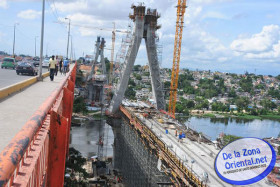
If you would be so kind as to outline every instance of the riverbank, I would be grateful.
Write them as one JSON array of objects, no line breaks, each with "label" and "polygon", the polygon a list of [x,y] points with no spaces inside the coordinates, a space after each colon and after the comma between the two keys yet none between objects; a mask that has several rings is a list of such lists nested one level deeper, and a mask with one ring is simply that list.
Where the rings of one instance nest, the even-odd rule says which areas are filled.
[{"label": "riverbank", "polygon": [[211,137],[211,140],[215,140],[221,133],[244,137],[256,137],[261,138],[274,137],[278,137],[279,134],[280,120],[262,119],[263,120],[257,119],[248,119],[236,117],[209,117],[195,116],[191,116],[191,117],[180,119],[182,123],[186,126],[191,128],[208,136]]},{"label": "riverbank", "polygon": [[280,115],[275,113],[271,113],[271,114],[255,116],[256,115],[250,115],[246,113],[238,113],[235,111],[234,113],[226,112],[208,111],[198,110],[194,110],[189,114],[192,116],[206,117],[213,118],[236,118],[252,120],[257,119],[262,120],[266,119],[275,120],[279,120],[280,122]]}]

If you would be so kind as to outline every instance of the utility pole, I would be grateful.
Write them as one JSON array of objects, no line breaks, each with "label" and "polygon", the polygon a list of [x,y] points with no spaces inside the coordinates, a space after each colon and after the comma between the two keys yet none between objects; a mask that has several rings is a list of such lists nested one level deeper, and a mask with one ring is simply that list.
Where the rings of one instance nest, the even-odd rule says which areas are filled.
[{"label": "utility pole", "polygon": [[17,25],[19,24],[17,23],[15,23],[14,26],[14,33],[13,46],[13,57],[15,57],[15,40],[16,32],[15,34],[16,26]]},{"label": "utility pole", "polygon": [[33,57],[36,57],[36,38],[39,36],[35,36],[35,56]]},{"label": "utility pole", "polygon": [[46,48],[46,57],[48,57],[48,49],[49,43],[47,43]]},{"label": "utility pole", "polygon": [[68,31],[68,35],[67,48],[67,53],[66,58],[68,58],[69,44],[70,30],[70,18],[69,18],[65,18],[66,21],[68,19],[69,21]]},{"label": "utility pole", "polygon": [[43,53],[43,47],[44,31],[44,21],[45,5],[45,0],[43,0],[42,7],[42,16],[41,31],[41,37],[40,52],[40,56],[39,71],[39,78],[37,78],[41,81],[43,81],[42,74],[42,69]]}]

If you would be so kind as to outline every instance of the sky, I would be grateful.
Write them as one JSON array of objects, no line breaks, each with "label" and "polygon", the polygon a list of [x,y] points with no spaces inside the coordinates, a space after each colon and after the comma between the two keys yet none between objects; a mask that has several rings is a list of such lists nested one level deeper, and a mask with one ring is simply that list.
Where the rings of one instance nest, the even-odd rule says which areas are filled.
[{"label": "sky", "polygon": [[[251,73],[270,75],[278,75],[280,68],[280,0],[187,0],[187,6],[182,41],[180,68],[187,68],[193,70],[206,70],[237,73],[243,73],[247,71]],[[128,15],[132,13],[131,4],[136,4],[140,1],[122,0],[46,0],[44,47],[44,55],[66,55],[68,29],[67,24],[69,20],[65,20],[65,16],[71,19],[71,33],[73,49],[77,58],[86,54],[93,54],[96,37],[101,35],[106,41],[106,47],[105,54],[110,60],[112,31],[114,21],[118,30],[126,30],[130,22]],[[35,55],[35,37],[36,39],[36,55],[39,55],[40,47],[42,0],[0,0],[0,51],[12,53],[13,43],[14,25],[16,25],[16,37],[15,54],[22,54]],[[158,21],[162,28],[158,30],[159,43],[162,47],[162,56],[161,67],[172,68],[176,18],[176,0],[142,0],[146,6],[157,10],[162,15]],[[148,63],[145,46],[143,39],[135,64],[144,65]],[[119,49],[124,33],[116,33],[115,56]],[[108,31],[84,27],[80,26],[108,29]]]}]

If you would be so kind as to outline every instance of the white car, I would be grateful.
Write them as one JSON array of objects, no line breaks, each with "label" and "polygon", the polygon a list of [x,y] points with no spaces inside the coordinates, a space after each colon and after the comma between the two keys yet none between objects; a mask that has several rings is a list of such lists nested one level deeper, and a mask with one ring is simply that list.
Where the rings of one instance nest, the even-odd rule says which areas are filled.
[{"label": "white car", "polygon": [[45,58],[42,62],[42,67],[49,67],[49,58]]}]

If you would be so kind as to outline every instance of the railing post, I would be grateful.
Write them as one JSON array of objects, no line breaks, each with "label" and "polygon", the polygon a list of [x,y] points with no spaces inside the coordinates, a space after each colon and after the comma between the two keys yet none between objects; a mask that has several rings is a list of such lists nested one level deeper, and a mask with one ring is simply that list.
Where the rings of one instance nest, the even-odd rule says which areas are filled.
[{"label": "railing post", "polygon": [[66,156],[66,146],[67,141],[66,139],[68,131],[68,124],[67,126],[68,121],[66,118],[60,115],[56,112],[55,111],[51,111],[50,128],[49,149],[48,169],[47,186],[48,187],[56,187],[54,186],[62,187],[64,184],[65,162]]}]

